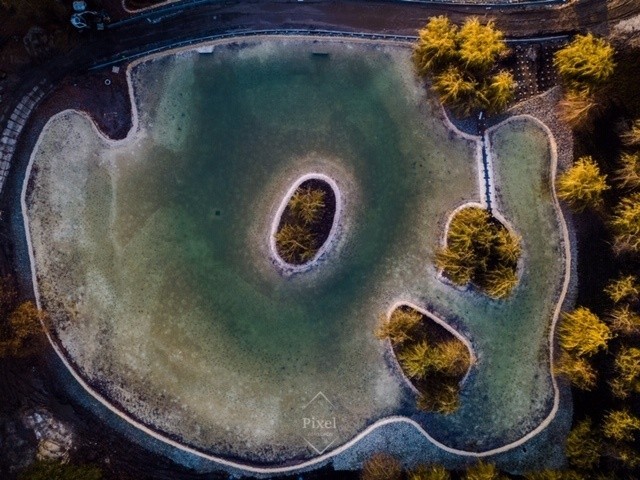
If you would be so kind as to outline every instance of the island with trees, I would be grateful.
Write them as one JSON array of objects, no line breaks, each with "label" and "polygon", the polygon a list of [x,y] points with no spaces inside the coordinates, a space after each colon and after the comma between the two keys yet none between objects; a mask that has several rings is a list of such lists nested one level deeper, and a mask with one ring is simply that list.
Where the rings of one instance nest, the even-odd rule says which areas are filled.
[{"label": "island with trees", "polygon": [[[554,326],[549,326],[551,358],[542,358],[565,393],[571,388],[572,419],[551,438],[562,448],[565,462],[533,469],[522,444],[523,465],[501,453],[486,455],[482,452],[447,453],[442,462],[407,461],[383,439],[371,442],[371,450],[356,453],[361,470],[346,475],[364,480],[496,480],[501,479],[556,480],[635,478],[640,467],[640,98],[640,39],[636,31],[599,28],[592,32],[579,23],[560,23],[550,62],[558,80],[552,92],[542,92],[546,108],[553,109],[560,123],[570,128],[572,138],[556,147],[571,151],[572,163],[559,165],[557,177],[547,179],[569,222],[572,251],[577,259],[570,297]],[[106,428],[57,384],[58,359],[52,359],[50,342],[54,333],[48,313],[39,308],[25,282],[4,273],[18,273],[10,239],[0,260],[0,376],[7,385],[0,389],[0,439],[0,477],[11,479],[122,480],[148,474],[150,478],[193,478],[218,474],[193,468],[146,451],[125,435]],[[539,38],[517,51],[513,30],[501,31],[517,14],[471,8],[475,15],[441,14],[447,5],[428,15],[413,15],[417,40],[410,47],[413,65],[426,90],[432,91],[453,123],[477,138],[515,112],[526,112],[537,99],[519,91],[518,62],[536,64],[542,78],[543,50],[534,50]],[[426,275],[439,276],[441,287],[471,302],[481,302],[497,312],[528,287],[521,273],[527,266],[527,238],[486,203],[466,203],[452,211],[439,245],[423,258],[414,258]],[[391,354],[391,371],[398,370],[414,394],[419,414],[451,419],[460,409],[468,374],[492,359],[476,356],[473,343],[430,312],[428,298],[422,298],[418,306],[402,301],[380,318],[376,329],[362,327],[376,347]],[[116,50],[127,44],[129,32],[116,40],[119,26],[112,29],[113,47],[101,46],[97,31],[83,37],[68,26],[71,2],[0,0],[0,25],[6,29],[0,43],[0,126],[9,130],[12,111],[3,110],[30,70],[47,79],[59,70],[90,70],[92,63],[81,52],[82,48],[118,68],[129,62]],[[306,179],[291,189],[266,235],[278,261],[293,269],[313,264],[332,243],[340,210],[340,192],[320,176]],[[40,453],[45,440],[29,431],[31,448],[13,439],[24,436],[24,412],[44,402],[61,418],[76,420],[77,448],[46,459]],[[139,20],[152,38],[154,25],[183,12],[168,9],[166,16],[135,17],[129,9],[163,6],[156,0],[105,1],[96,3],[132,24]],[[336,477],[330,460],[309,478]],[[290,470],[263,472],[252,464],[250,472],[279,478]],[[104,65],[92,82],[102,87],[109,74]],[[257,336],[265,332],[254,325],[243,325],[242,332]],[[241,13],[242,8],[220,16],[221,22]],[[342,354],[327,341],[326,349],[337,358]],[[348,108],[336,104],[337,115],[348,116]],[[5,218],[12,200],[6,201],[0,218]],[[178,358],[185,353],[177,348],[169,354]],[[549,15],[563,15],[562,10],[549,9]],[[16,139],[18,153],[24,140]]]},{"label": "island with trees", "polygon": [[298,185],[288,200],[278,220],[278,226],[274,235],[277,254],[288,264],[297,265],[304,265],[313,260],[328,240],[335,226],[336,214],[336,194],[333,187],[321,177],[314,177],[303,181]]}]

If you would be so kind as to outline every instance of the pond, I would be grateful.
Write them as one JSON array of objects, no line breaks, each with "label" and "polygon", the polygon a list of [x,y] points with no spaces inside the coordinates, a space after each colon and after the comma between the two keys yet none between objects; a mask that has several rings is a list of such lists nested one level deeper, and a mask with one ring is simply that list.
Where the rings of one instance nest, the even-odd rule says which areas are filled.
[{"label": "pond", "polygon": [[[549,373],[548,332],[564,273],[559,224],[548,188],[549,138],[534,121],[526,121],[494,131],[497,178],[512,186],[501,191],[504,214],[524,239],[525,259],[522,279],[511,299],[501,302],[448,286],[439,279],[431,261],[451,211],[465,202],[480,200],[477,164],[478,141],[450,129],[441,110],[412,74],[409,49],[399,47],[271,39],[258,43],[219,45],[206,55],[190,52],[160,57],[133,67],[132,75],[140,126],[125,142],[109,142],[97,134],[87,118],[69,111],[51,120],[34,152],[25,205],[41,304],[51,313],[55,338],[76,370],[105,400],[156,431],[205,452],[244,461],[271,464],[308,459],[340,446],[376,421],[398,414],[418,421],[432,437],[455,449],[483,451],[509,444],[535,428],[549,414],[554,394]],[[416,411],[415,398],[374,333],[381,316],[400,299],[429,309],[470,339],[478,359],[462,390],[462,408],[450,417]],[[343,204],[334,246],[307,272],[283,276],[270,255],[269,240],[277,210],[290,186],[309,172],[335,179]],[[309,433],[311,418],[334,419],[331,437]]]}]

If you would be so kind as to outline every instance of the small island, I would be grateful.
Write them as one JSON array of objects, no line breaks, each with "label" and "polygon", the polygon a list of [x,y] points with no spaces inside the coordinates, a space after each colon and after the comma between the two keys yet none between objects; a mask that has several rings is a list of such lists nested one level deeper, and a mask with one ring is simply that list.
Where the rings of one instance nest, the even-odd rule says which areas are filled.
[{"label": "small island", "polygon": [[336,212],[336,195],[331,185],[326,181],[318,177],[314,177],[299,184],[289,199],[281,215],[275,235],[275,244],[277,253],[286,263],[298,266],[303,265],[314,259],[331,234]]},{"label": "small island", "polygon": [[417,405],[421,410],[446,414],[452,413],[458,409],[460,386],[473,362],[473,357],[468,345],[446,328],[415,308],[402,304],[394,309],[388,319],[383,319],[376,332],[376,336],[382,340],[388,339],[400,366],[419,394]]},{"label": "small island", "polygon": [[436,252],[435,263],[445,277],[454,284],[460,286],[471,284],[492,298],[501,299],[508,297],[518,282],[517,266],[521,253],[520,239],[485,209],[478,207],[466,207],[455,213],[449,224],[445,245]]}]

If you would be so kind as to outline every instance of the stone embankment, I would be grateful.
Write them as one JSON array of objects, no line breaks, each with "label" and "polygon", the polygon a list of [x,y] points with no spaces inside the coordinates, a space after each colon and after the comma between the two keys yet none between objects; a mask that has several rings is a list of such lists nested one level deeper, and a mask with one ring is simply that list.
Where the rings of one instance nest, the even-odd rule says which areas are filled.
[{"label": "stone embankment", "polygon": [[2,193],[5,181],[9,172],[11,161],[17,145],[18,139],[23,130],[30,115],[45,96],[44,81],[38,85],[34,86],[19,102],[13,111],[8,115],[8,119],[5,127],[0,136],[0,193]]}]

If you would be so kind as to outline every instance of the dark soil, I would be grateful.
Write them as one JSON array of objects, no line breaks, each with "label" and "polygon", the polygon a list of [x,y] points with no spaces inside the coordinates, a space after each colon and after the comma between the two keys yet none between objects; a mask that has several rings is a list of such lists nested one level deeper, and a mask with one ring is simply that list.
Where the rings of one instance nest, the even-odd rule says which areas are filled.
[{"label": "dark soil", "polygon": [[[313,247],[316,252],[322,247],[328,238],[332,228],[336,209],[336,199],[335,194],[332,188],[327,182],[317,179],[310,179],[299,185],[296,191],[308,188],[322,190],[324,193],[324,207],[318,219],[314,222],[307,225],[314,237],[314,243]],[[300,221],[293,213],[288,205],[285,209],[279,222],[278,231],[280,231],[285,224],[295,224]],[[296,259],[298,260],[290,263],[295,265],[302,265],[309,260]]]}]

